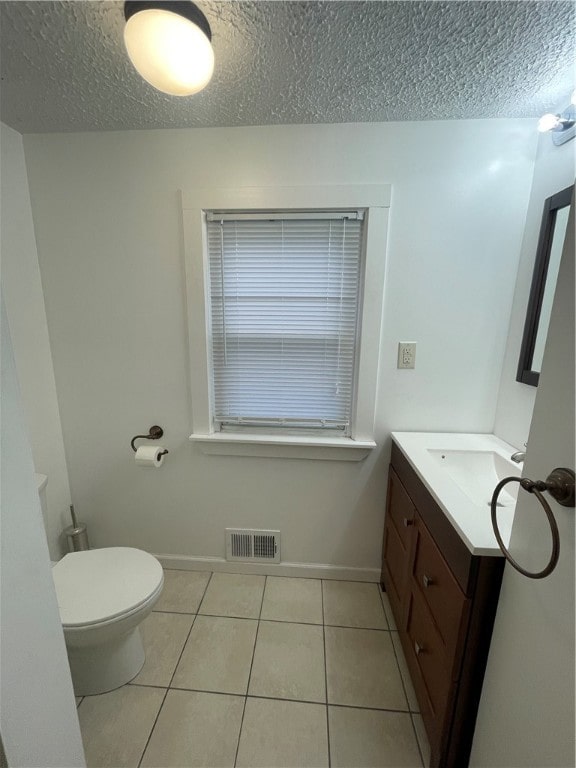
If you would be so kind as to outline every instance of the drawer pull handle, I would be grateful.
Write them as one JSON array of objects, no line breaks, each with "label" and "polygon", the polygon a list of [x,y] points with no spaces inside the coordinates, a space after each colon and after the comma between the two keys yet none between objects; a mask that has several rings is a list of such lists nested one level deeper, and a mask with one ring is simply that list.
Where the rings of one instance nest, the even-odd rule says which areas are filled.
[{"label": "drawer pull handle", "polygon": [[414,649],[417,656],[421,654],[424,650],[424,647],[419,644],[419,643],[415,641],[414,645]]},{"label": "drawer pull handle", "polygon": [[413,520],[408,518],[404,517],[403,521],[405,527],[408,527],[413,525]]},{"label": "drawer pull handle", "polygon": [[432,585],[434,584],[434,583],[433,579],[426,574],[424,574],[422,578],[422,581],[425,588],[427,588]]}]

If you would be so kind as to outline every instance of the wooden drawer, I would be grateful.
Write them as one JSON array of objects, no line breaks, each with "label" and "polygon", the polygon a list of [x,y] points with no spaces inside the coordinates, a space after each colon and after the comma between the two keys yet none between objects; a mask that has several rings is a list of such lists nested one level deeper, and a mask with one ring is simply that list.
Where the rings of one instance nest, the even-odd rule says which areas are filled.
[{"label": "wooden drawer", "polygon": [[409,496],[397,475],[391,467],[390,470],[387,512],[394,524],[405,549],[409,551],[412,534],[412,527],[414,524],[415,508]]},{"label": "wooden drawer", "polygon": [[470,602],[463,593],[426,526],[420,518],[417,518],[416,545],[412,576],[413,582],[418,588],[422,597],[429,609],[440,637],[445,655],[453,659],[451,666],[457,672],[459,638],[466,627]]},{"label": "wooden drawer", "polygon": [[[445,654],[443,643],[419,589],[412,585],[407,616],[407,648],[410,658],[409,665],[417,667],[417,679],[420,684],[416,686],[423,712],[429,710],[428,715],[432,718],[434,731],[440,734],[453,686],[450,666]],[[422,702],[423,693],[425,698]]]},{"label": "wooden drawer", "polygon": [[406,590],[406,583],[409,576],[409,565],[407,553],[394,525],[391,520],[387,520],[385,526],[383,557],[383,578],[398,627],[402,625],[402,603]]}]

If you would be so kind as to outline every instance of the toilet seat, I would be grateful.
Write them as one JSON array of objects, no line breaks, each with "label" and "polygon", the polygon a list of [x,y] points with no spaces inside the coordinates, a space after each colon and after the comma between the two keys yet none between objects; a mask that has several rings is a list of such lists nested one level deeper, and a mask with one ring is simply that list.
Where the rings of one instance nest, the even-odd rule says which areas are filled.
[{"label": "toilet seat", "polygon": [[158,560],[150,554],[134,548],[122,547],[110,547],[66,554],[52,569],[63,629],[85,627],[109,622],[138,610],[161,590],[163,582],[163,570]]}]

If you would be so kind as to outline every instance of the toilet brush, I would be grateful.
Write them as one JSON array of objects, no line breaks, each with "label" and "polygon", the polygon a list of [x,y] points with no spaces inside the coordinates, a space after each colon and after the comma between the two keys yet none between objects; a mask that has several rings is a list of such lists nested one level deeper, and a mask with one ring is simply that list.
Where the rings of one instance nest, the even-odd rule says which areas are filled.
[{"label": "toilet brush", "polygon": [[90,549],[87,532],[87,528],[86,524],[78,521],[75,511],[74,505],[70,505],[70,510],[72,521],[72,525],[66,528],[64,532],[68,540],[68,546],[69,552],[82,551]]}]

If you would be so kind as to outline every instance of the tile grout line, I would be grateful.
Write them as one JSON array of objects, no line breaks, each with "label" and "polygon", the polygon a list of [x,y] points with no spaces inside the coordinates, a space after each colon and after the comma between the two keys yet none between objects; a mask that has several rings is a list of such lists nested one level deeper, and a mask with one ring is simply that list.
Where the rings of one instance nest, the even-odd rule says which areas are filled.
[{"label": "tile grout line", "polygon": [[244,697],[244,703],[240,725],[237,744],[234,761],[234,768],[236,768],[237,761],[245,714],[248,696],[248,691],[250,683],[256,648],[258,637],[263,606],[264,598],[266,590],[268,576],[264,575],[264,585],[262,594],[257,626],[248,678],[246,686],[246,693]]},{"label": "tile grout line", "polygon": [[163,690],[167,690],[169,686],[147,683],[140,683],[130,682],[126,684],[132,687],[142,688],[141,687],[157,689]]},{"label": "tile grout line", "polygon": [[153,732],[161,712],[169,690],[170,689],[166,688],[158,712],[155,718],[149,734],[143,749],[142,754],[138,762],[138,768],[140,768],[141,764],[149,743]]},{"label": "tile grout line", "polygon": [[292,579],[304,581],[316,581],[339,582],[366,584],[371,584],[380,585],[380,578],[375,580],[347,578],[332,578],[325,575],[321,576],[302,576],[278,574],[274,574],[248,573],[244,571],[217,571],[201,570],[186,568],[163,568],[164,571],[170,571],[178,573],[219,573],[228,575],[251,576],[261,576],[273,578]]},{"label": "tile grout line", "polygon": [[[167,611],[153,611],[153,613],[167,613],[173,615],[186,615],[203,616],[209,618],[229,618],[237,620],[253,621],[258,620],[266,623],[293,624],[308,626],[323,626],[324,622],[308,622],[278,619],[256,619],[244,616],[237,616],[229,614],[224,615],[220,614],[204,614],[199,611],[195,614],[191,612]],[[325,626],[337,628],[365,630],[381,632],[396,632],[399,630],[394,630],[388,627],[384,628],[367,626],[329,624],[325,624]]]},{"label": "tile grout line", "polygon": [[426,766],[424,758],[423,750],[422,750],[418,736],[417,731],[414,720],[414,715],[418,714],[420,713],[416,713],[410,712],[410,716],[413,730],[416,742],[422,765],[422,766]]},{"label": "tile grout line", "polygon": [[[135,683],[134,687],[145,687],[160,690],[176,690],[186,692],[190,692],[211,694],[215,696],[233,696],[239,698],[246,698],[285,702],[300,703],[317,705],[321,706],[326,705],[325,701],[289,698],[260,694],[256,695],[252,694],[241,694],[233,692],[218,690],[195,688],[188,688],[177,686],[172,686],[168,689],[161,686],[145,685],[136,685]],[[420,713],[413,711],[393,708],[365,706],[346,703],[330,702],[329,707],[365,710],[379,712],[386,712],[409,715],[419,715]]]},{"label": "tile grout line", "polygon": [[407,705],[408,710],[411,714],[413,710],[412,710],[409,699],[407,689],[401,669],[399,660],[399,656],[396,650],[396,647],[391,636],[390,641],[392,644],[393,653],[395,658],[403,690]]},{"label": "tile grout line", "polygon": [[[330,702],[329,705],[331,707],[341,708],[362,710],[380,712],[388,712],[409,715],[413,714],[410,711],[391,708],[375,707],[365,706],[350,704],[343,704],[335,702]],[[316,703],[314,702],[308,702],[311,703]]]},{"label": "tile grout line", "polygon": [[[412,710],[403,676],[401,671],[395,644],[391,635],[393,650],[399,671],[403,689],[408,707],[412,728],[416,742],[417,747],[420,757],[422,766],[425,766],[424,754],[420,744],[414,719],[414,715],[420,715],[420,713]],[[379,592],[386,620],[391,632],[398,632],[398,628],[393,629],[387,612],[384,600],[384,596],[386,593],[379,584]]]},{"label": "tile grout line", "polygon": [[[196,620],[198,614],[195,613],[189,631],[184,642],[179,656],[176,663],[167,688],[166,689],[162,701],[155,719],[147,739],[138,764],[138,768],[140,768],[146,751],[150,742],[152,736],[169,691],[177,669]],[[203,592],[202,597],[198,605],[198,609],[201,604],[212,578],[212,572],[210,575]]]},{"label": "tile grout line", "polygon": [[384,598],[384,595],[387,595],[386,591],[382,587],[380,581],[377,586],[378,586],[378,590],[380,597],[380,599],[385,618],[389,631],[397,631],[391,626],[391,622],[389,617]]},{"label": "tile grout line", "polygon": [[200,608],[211,581],[213,573],[210,573],[210,576],[207,582],[205,587],[201,598],[199,602],[197,611],[193,619],[191,626],[184,643],[168,685],[168,689],[170,689],[172,685],[178,666],[184,653],[184,651],[199,613],[198,612]]},{"label": "tile grout line", "polygon": [[[349,704],[343,704],[332,702],[328,706],[333,707],[364,710],[379,712],[388,712],[407,715],[416,714],[420,713],[411,713],[410,711],[390,708],[382,708]],[[275,701],[299,703],[318,705],[322,706],[326,702],[319,701],[296,699],[267,696],[261,694],[257,695],[248,695],[247,698],[262,699]],[[216,694],[219,695],[226,695],[224,694]]]},{"label": "tile grout line", "polygon": [[388,627],[384,628],[378,627],[362,626],[347,624],[349,625],[342,625],[326,623],[307,622],[276,619],[262,619],[263,622],[284,624],[288,623],[306,626],[326,626],[336,628],[385,632],[393,632]]},{"label": "tile grout line", "polygon": [[209,689],[195,688],[186,688],[178,686],[172,686],[169,690],[187,692],[202,693],[209,694],[215,696],[230,696],[243,699],[247,698],[246,694],[239,693],[219,690],[219,691]]},{"label": "tile grout line", "polygon": [[[396,650],[396,646],[393,640],[392,634],[391,635],[392,645],[397,664],[400,674],[400,676],[410,715],[415,714],[420,714],[419,710],[413,710],[409,698],[407,689],[401,669],[399,660],[399,656]],[[380,586],[379,591],[384,612],[389,628],[390,633],[395,633],[396,633],[399,639],[398,628],[394,629],[390,626],[390,621],[386,609],[384,601],[384,596],[386,593]],[[418,747],[422,758],[422,753],[420,749],[420,745],[417,738]],[[411,716],[413,728],[415,728],[412,716]]]},{"label": "tile grout line", "polygon": [[321,580],[321,594],[322,616],[322,629],[323,635],[324,657],[325,687],[326,705],[325,703],[326,711],[327,744],[328,754],[328,768],[331,768],[331,757],[330,738],[329,715],[328,690],[327,677],[327,665],[326,642],[326,631],[324,605],[323,580]]}]

